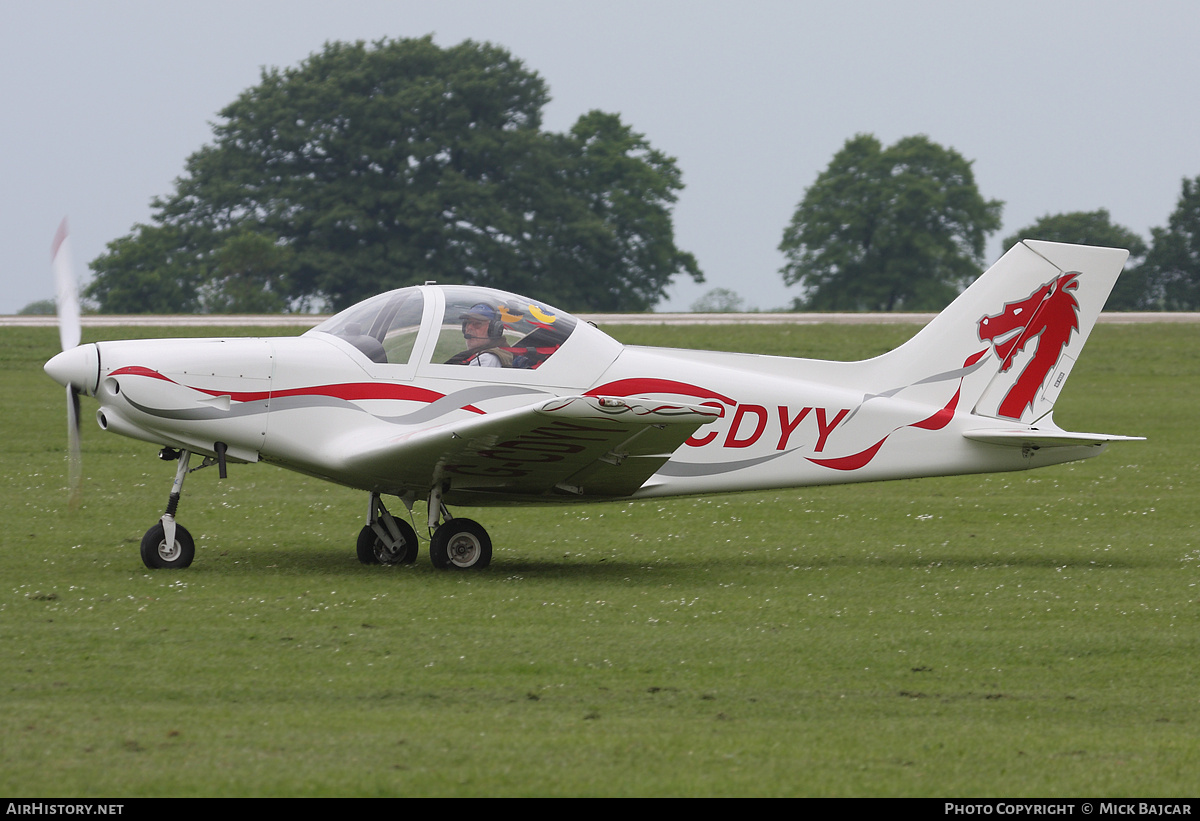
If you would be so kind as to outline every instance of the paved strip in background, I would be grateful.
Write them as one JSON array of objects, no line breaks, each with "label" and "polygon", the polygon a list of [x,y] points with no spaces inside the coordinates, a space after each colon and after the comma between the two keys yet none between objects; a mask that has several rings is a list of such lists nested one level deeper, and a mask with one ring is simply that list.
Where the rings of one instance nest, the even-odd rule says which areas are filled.
[{"label": "paved strip in background", "polygon": [[[575,314],[578,318],[600,325],[733,325],[892,324],[926,324],[937,314],[931,313],[790,313],[749,313]],[[144,326],[149,327],[313,327],[329,317],[324,315],[293,314],[273,315],[237,315],[194,314],[190,315],[86,315],[81,318],[84,327]],[[1184,323],[1200,323],[1200,312],[1109,312],[1100,314],[1098,322],[1104,324]],[[57,319],[52,316],[0,316],[0,327],[54,327]]]}]

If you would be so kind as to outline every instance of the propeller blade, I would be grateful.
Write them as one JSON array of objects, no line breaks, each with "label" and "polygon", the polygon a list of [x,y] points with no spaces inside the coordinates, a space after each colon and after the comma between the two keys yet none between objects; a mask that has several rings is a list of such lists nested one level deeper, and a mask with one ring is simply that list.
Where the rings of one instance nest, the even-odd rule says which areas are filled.
[{"label": "propeller blade", "polygon": [[79,344],[81,337],[81,323],[77,281],[70,249],[68,225],[65,217],[57,230],[52,247],[52,267],[54,272],[59,332],[62,351],[73,348]]},{"label": "propeller blade", "polygon": [[[52,244],[51,259],[55,282],[56,300],[61,350],[66,351],[77,347],[81,340],[81,323],[77,281],[70,249],[68,224],[65,217],[60,224]],[[82,468],[79,388],[72,384],[66,386],[67,398],[69,461],[68,471],[69,491],[68,507],[75,508],[81,503]]]},{"label": "propeller blade", "polygon": [[72,385],[68,385],[66,389],[67,394],[69,461],[68,469],[69,491],[69,507],[74,508],[78,507],[81,499],[82,471],[80,409],[79,390]]}]

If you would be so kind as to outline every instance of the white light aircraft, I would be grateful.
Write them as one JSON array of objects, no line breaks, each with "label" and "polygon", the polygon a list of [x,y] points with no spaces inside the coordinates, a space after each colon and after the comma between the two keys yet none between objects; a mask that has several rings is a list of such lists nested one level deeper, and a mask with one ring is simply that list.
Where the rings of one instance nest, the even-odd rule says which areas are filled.
[{"label": "white light aircraft", "polygon": [[1064,431],[1054,424],[1051,411],[1127,258],[1127,251],[1028,240],[1017,245],[913,338],[890,353],[864,361],[846,362],[624,346],[586,322],[534,299],[478,287],[429,284],[395,290],[358,303],[298,337],[114,341],[79,345],[78,315],[68,286],[60,314],[64,350],[44,366],[48,374],[67,388],[73,450],[78,447],[78,394],[96,398],[100,428],[161,446],[161,457],[179,461],[165,513],[141,541],[141,558],[149,568],[184,568],[194,560],[194,539],[174,519],[188,472],[215,464],[223,478],[229,463],[266,462],[364,491],[370,496],[356,554],[364,564],[413,562],[419,547],[415,526],[385,508],[384,496],[397,497],[413,519],[414,501],[426,503],[430,561],[438,568],[483,568],[492,560],[492,542],[480,523],[451,515],[446,505],[540,504],[657,497],[1027,469],[1095,456],[1111,441],[1140,438]]}]

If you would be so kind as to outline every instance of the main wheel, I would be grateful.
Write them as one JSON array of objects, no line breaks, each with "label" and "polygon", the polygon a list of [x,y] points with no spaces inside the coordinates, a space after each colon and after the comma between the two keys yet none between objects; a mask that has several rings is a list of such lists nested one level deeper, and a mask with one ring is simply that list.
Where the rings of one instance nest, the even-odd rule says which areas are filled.
[{"label": "main wheel", "polygon": [[442,524],[434,533],[430,545],[430,558],[434,567],[441,569],[447,568],[464,569],[474,568],[479,569],[487,567],[490,563],[492,556],[492,546],[490,538],[484,528],[476,522],[468,519],[452,519]]},{"label": "main wheel", "polygon": [[161,521],[146,532],[141,541],[140,550],[142,560],[146,567],[152,569],[177,569],[189,567],[194,559],[195,551],[194,541],[190,533],[180,525],[176,524],[173,545],[167,546],[164,527]]},{"label": "main wheel", "polygon": [[404,544],[393,551],[387,547],[370,526],[364,526],[358,537],[356,550],[359,561],[365,564],[392,564],[413,563],[417,558],[419,546],[416,532],[408,522],[399,518],[395,520]]}]

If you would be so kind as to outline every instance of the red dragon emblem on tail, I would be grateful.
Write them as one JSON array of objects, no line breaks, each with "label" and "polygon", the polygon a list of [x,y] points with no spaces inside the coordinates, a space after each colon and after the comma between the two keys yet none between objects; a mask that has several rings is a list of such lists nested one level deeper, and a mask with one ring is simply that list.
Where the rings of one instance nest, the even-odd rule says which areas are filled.
[{"label": "red dragon emblem on tail", "polygon": [[[1000,416],[1017,420],[1032,405],[1037,391],[1059,359],[1073,332],[1078,330],[1078,303],[1072,292],[1078,289],[1078,272],[1064,274],[1037,289],[1024,299],[1007,303],[999,315],[985,316],[977,323],[980,341],[990,341],[1001,360],[1001,372],[1007,372],[1018,354],[1036,338],[1036,352],[1005,396],[998,410]],[[1002,342],[996,341],[1007,334],[1012,334]]]}]

